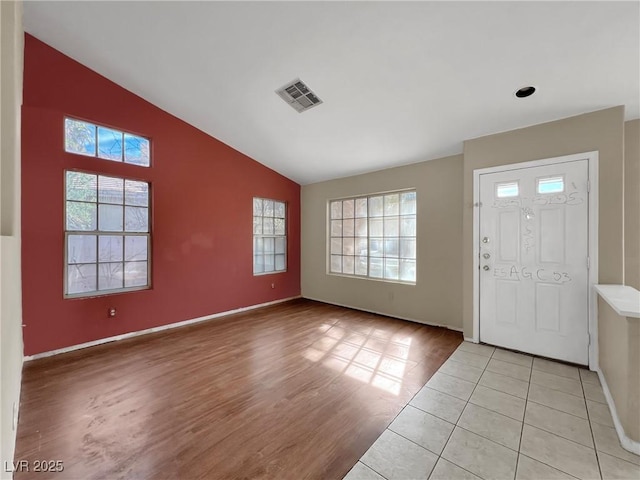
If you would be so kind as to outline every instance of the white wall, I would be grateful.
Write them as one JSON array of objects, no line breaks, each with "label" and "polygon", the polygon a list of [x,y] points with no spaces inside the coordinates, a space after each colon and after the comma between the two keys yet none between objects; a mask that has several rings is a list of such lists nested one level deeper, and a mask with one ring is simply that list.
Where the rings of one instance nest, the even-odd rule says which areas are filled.
[{"label": "white wall", "polygon": [[12,474],[4,471],[5,461],[10,463],[13,459],[16,435],[13,423],[14,407],[19,405],[23,352],[21,308],[20,231],[20,109],[22,101],[23,44],[24,38],[22,23],[22,3],[2,0],[0,4],[0,36],[1,40],[0,75],[0,379],[0,478],[11,478]]}]

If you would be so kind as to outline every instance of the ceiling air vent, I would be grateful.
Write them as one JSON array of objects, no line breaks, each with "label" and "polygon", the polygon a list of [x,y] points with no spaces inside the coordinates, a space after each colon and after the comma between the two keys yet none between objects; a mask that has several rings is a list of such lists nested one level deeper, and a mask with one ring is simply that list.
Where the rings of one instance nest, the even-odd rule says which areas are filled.
[{"label": "ceiling air vent", "polygon": [[299,113],[305,111],[323,103],[299,78],[287,84],[276,91],[277,94]]}]

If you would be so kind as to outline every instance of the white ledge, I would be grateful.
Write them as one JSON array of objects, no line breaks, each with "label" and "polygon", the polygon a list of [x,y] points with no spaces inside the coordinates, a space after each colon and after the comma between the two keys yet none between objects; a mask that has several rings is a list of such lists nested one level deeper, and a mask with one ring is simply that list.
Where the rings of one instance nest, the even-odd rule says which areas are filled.
[{"label": "white ledge", "polygon": [[640,292],[631,286],[619,285],[595,285],[594,288],[607,303],[620,315],[626,317],[640,318]]}]

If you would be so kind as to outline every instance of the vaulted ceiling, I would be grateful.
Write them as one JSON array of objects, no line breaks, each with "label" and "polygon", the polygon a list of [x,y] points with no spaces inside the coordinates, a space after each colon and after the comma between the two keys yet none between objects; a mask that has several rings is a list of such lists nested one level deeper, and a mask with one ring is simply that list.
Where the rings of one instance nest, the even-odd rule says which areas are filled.
[{"label": "vaulted ceiling", "polygon": [[[24,30],[124,87],[297,182],[304,184],[460,153],[463,140],[622,104],[626,106],[626,119],[640,117],[640,3],[636,2],[99,2],[24,2]],[[303,79],[325,103],[300,114],[278,97],[274,91],[295,78]],[[516,99],[513,92],[526,84],[536,86],[537,92],[527,99]]]}]

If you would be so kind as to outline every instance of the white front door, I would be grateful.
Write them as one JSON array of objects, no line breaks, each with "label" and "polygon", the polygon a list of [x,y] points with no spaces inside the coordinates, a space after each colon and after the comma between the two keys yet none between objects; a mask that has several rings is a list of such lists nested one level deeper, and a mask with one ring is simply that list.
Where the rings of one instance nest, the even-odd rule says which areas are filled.
[{"label": "white front door", "polygon": [[588,314],[588,159],[569,162],[480,174],[479,238],[480,270],[480,340],[487,343],[556,359],[587,365],[589,343]]}]

